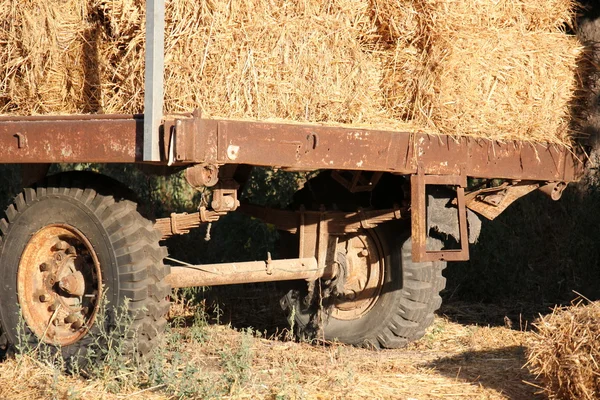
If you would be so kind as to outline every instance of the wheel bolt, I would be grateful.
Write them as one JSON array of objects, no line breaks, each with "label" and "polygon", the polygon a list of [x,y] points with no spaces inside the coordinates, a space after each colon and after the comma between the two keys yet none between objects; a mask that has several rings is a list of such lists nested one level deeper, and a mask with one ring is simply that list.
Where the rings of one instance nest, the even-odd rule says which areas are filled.
[{"label": "wheel bolt", "polygon": [[83,321],[82,323],[81,319],[77,319],[76,321],[72,323],[71,328],[76,330],[82,327],[83,325]]},{"label": "wheel bolt", "polygon": [[47,294],[43,294],[39,296],[39,300],[42,302],[47,302],[51,300],[51,296]]},{"label": "wheel bolt", "polygon": [[45,262],[40,265],[40,271],[44,272],[49,271],[51,266],[50,265],[50,264]]},{"label": "wheel bolt", "polygon": [[362,250],[359,254],[360,256],[367,257],[369,254],[369,252],[366,248]]},{"label": "wheel bolt", "polygon": [[60,250],[66,250],[69,246],[69,244],[67,242],[63,241],[59,241],[54,245],[55,249]]},{"label": "wheel bolt", "polygon": [[52,322],[53,325],[56,326],[60,325],[60,320],[57,318],[55,318]]},{"label": "wheel bolt", "polygon": [[49,310],[52,311],[53,311],[57,310],[60,304],[58,301],[55,301],[54,303],[49,306]]},{"label": "wheel bolt", "polygon": [[78,319],[75,314],[69,314],[64,320],[65,323],[73,323],[77,321]]}]

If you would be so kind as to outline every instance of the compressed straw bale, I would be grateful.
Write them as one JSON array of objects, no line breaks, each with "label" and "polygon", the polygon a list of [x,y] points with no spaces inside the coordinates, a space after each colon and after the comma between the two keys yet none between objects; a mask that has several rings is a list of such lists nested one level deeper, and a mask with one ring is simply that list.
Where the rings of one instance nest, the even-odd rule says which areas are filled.
[{"label": "compressed straw bale", "polygon": [[[408,1],[398,3],[414,6],[416,21],[408,40],[399,33],[411,30],[388,29],[394,51],[389,51],[384,67],[382,85],[387,101],[386,107],[395,119],[407,119],[430,131],[456,136],[467,135],[503,140],[520,140],[556,143],[570,145],[572,137],[571,123],[573,109],[579,87],[578,72],[582,49],[577,39],[564,33],[560,28],[572,18],[575,7],[574,1],[541,2],[521,0]],[[397,21],[406,11],[406,7],[379,7],[378,21]]]},{"label": "compressed straw bale", "polygon": [[[168,1],[166,15],[166,40],[165,107],[167,112],[189,111],[198,107],[207,115],[234,118],[278,118],[297,121],[353,123],[370,122],[383,116],[383,98],[379,89],[380,72],[376,54],[365,44],[370,33],[365,27],[371,24],[367,15],[368,5],[357,1],[335,1],[325,5],[316,1],[301,2],[254,0],[242,2],[208,2]],[[104,68],[102,112],[141,112],[143,107],[144,2],[131,0],[103,1],[99,5],[112,31],[100,46],[100,59],[109,60]]]},{"label": "compressed straw bale", "polygon": [[0,2],[0,67],[2,71],[0,75],[0,113],[11,113],[23,114],[72,113],[80,111],[79,105],[85,90],[85,43],[83,39],[87,26],[87,4],[78,0],[67,0],[23,1],[5,0]]}]

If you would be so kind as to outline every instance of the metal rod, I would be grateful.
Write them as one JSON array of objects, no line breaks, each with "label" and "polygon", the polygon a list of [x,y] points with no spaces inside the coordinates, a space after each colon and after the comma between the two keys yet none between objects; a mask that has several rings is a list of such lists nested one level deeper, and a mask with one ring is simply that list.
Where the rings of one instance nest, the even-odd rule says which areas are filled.
[{"label": "metal rod", "polygon": [[164,82],[164,41],[165,13],[164,0],[147,0],[146,5],[146,45],[145,68],[144,127],[143,156],[143,161],[160,161],[159,138],[159,131],[163,113],[164,90],[163,86]]},{"label": "metal rod", "polygon": [[193,265],[182,267],[171,267],[171,274],[167,276],[167,281],[174,288],[223,285],[291,280],[315,280],[323,276],[324,270],[319,268],[316,258],[310,258],[290,259],[233,263],[212,264],[204,265]]}]

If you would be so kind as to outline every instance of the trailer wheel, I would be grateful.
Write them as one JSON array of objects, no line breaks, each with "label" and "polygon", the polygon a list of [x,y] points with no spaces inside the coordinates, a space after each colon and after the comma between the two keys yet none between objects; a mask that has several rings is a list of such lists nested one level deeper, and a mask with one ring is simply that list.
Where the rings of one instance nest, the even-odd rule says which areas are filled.
[{"label": "trailer wheel", "polygon": [[[91,174],[85,174],[86,180],[81,180],[82,174],[65,173],[48,179],[36,187],[25,189],[6,210],[6,217],[0,221],[0,345],[7,347],[26,340],[32,345],[42,342],[55,346],[66,359],[86,350],[92,343],[102,344],[101,331],[110,332],[115,328],[115,312],[129,299],[127,309],[135,335],[126,335],[124,348],[143,355],[154,347],[158,334],[164,330],[169,303],[167,299],[171,289],[164,279],[170,270],[162,264],[167,250],[159,245],[160,233],[154,230],[151,222],[138,213],[135,202],[110,194],[118,191],[116,187],[108,187],[98,183],[107,181],[103,178],[90,182]],[[107,306],[104,320],[98,320],[99,310],[103,303]]]},{"label": "trailer wheel", "polygon": [[385,226],[379,228],[367,230],[340,240],[337,260],[344,275],[341,287],[336,289],[331,298],[306,304],[307,290],[289,292],[284,302],[294,318],[296,326],[301,336],[314,337],[319,330],[326,340],[337,340],[344,343],[374,348],[398,348],[422,337],[426,328],[434,321],[434,312],[442,305],[439,293],[445,286],[445,279],[441,274],[447,263],[441,262],[412,263],[411,254],[411,240],[406,234],[402,234]]}]

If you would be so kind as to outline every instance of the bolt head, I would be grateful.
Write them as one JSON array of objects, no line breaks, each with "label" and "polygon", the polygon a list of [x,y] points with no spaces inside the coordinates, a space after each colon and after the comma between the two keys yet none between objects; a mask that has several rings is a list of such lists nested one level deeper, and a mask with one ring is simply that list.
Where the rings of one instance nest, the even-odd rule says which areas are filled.
[{"label": "bolt head", "polygon": [[63,259],[63,254],[61,253],[56,253],[54,254],[54,258],[57,262],[61,262]]},{"label": "bolt head", "polygon": [[61,240],[56,243],[54,247],[58,250],[65,250],[69,248],[69,244],[66,242]]},{"label": "bolt head", "polygon": [[52,311],[53,311],[57,310],[60,304],[58,301],[55,301],[54,303],[49,306],[49,310]]},{"label": "bolt head", "polygon": [[76,330],[82,327],[83,325],[83,321],[82,323],[81,319],[78,319],[72,323],[71,328],[75,330]]},{"label": "bolt head", "polygon": [[359,254],[359,255],[363,257],[367,257],[369,254],[368,248],[367,250],[366,248],[362,250]]},{"label": "bolt head", "polygon": [[64,320],[65,323],[73,323],[78,320],[77,316],[74,314],[69,314]]},{"label": "bolt head", "polygon": [[46,262],[45,262],[40,265],[40,271],[43,272],[49,271],[51,268],[50,264]]},{"label": "bolt head", "polygon": [[39,296],[39,300],[42,302],[47,302],[51,300],[51,296],[47,294],[42,294]]}]

